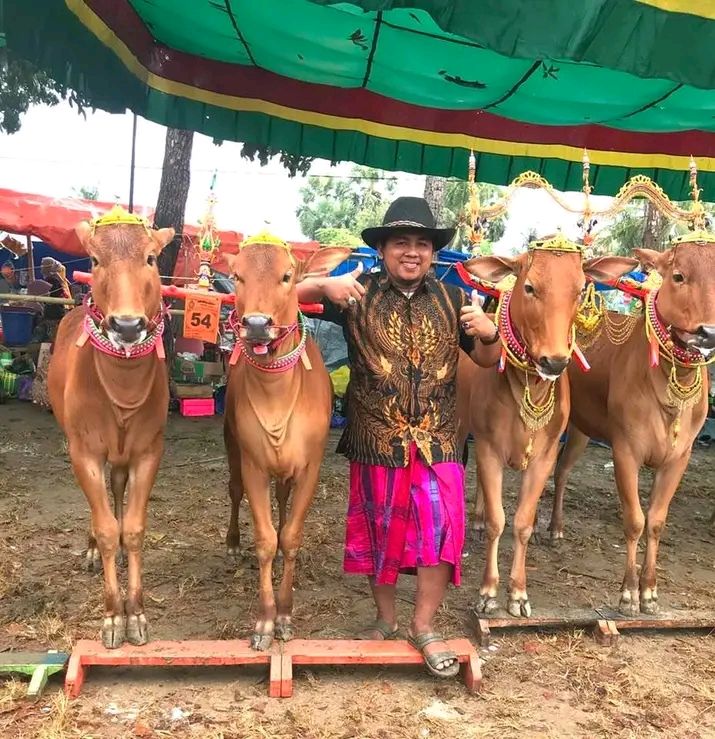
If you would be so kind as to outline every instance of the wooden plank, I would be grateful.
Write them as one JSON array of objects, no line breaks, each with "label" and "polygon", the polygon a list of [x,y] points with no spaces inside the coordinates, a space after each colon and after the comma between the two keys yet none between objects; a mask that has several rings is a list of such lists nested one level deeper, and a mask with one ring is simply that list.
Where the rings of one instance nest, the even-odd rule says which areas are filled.
[{"label": "wooden plank", "polygon": [[49,669],[47,665],[38,665],[32,675],[30,683],[27,690],[27,696],[31,698],[36,698],[40,696],[47,682],[49,675]]},{"label": "wooden plank", "polygon": [[44,652],[28,652],[11,651],[0,653],[0,672],[12,672],[14,667],[20,666],[43,665],[56,665],[60,667],[64,666],[70,655],[65,652],[50,651]]},{"label": "wooden plank", "polygon": [[476,652],[473,652],[463,667],[464,678],[465,686],[470,693],[475,694],[480,692],[482,683],[481,662]]},{"label": "wooden plank", "polygon": [[[420,664],[424,661],[421,653],[404,640],[293,640],[284,645],[284,654],[290,655],[293,663],[298,665],[321,664],[331,665],[340,664]],[[466,639],[445,640],[448,647],[457,654],[460,662],[467,662],[471,654],[475,652],[473,645]]]},{"label": "wooden plank", "polygon": [[70,657],[68,664],[65,680],[65,694],[70,698],[76,698],[80,693],[85,677],[85,669],[83,665],[80,653],[73,653]]}]

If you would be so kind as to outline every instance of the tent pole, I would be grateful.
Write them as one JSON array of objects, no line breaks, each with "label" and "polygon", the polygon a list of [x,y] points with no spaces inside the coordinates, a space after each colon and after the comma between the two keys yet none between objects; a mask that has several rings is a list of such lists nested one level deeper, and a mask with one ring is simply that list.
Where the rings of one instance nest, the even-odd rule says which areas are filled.
[{"label": "tent pole", "polygon": [[29,280],[34,281],[35,279],[35,271],[33,251],[32,240],[30,235],[26,235],[27,253],[27,257]]},{"label": "tent pole", "polygon": [[136,135],[137,127],[137,116],[134,112],[133,116],[131,153],[130,174],[129,197],[128,209],[130,213],[133,213],[134,199],[134,188],[135,166]]}]

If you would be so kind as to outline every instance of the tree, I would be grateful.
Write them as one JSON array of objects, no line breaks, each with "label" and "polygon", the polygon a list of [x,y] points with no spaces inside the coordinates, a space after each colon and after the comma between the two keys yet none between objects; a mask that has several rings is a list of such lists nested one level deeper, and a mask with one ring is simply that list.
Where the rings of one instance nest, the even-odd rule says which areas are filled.
[{"label": "tree", "polygon": [[99,191],[98,186],[94,185],[88,186],[83,185],[72,189],[74,197],[75,196],[86,200],[95,201],[99,199]]},{"label": "tree", "polygon": [[300,191],[302,202],[295,211],[303,233],[310,238],[318,240],[318,233],[325,233],[325,229],[341,229],[358,239],[363,228],[380,224],[396,187],[396,179],[381,172],[367,167],[354,166],[348,178],[326,177],[310,177],[306,185]]},{"label": "tree", "polygon": [[173,274],[181,243],[186,205],[190,183],[190,168],[193,140],[193,131],[167,128],[165,150],[160,186],[154,220],[156,228],[173,227],[177,233],[174,240],[163,249],[158,259],[160,274],[170,278]]},{"label": "tree", "polygon": [[423,197],[427,202],[434,216],[437,223],[441,224],[442,218],[442,214],[445,203],[446,189],[447,178],[428,175],[425,179]]},{"label": "tree", "polygon": [[[457,233],[452,244],[453,249],[464,251],[469,251],[471,247],[468,237],[469,229],[467,211],[469,200],[469,187],[467,182],[462,180],[446,180],[444,195],[443,206],[438,224],[443,227],[457,226]],[[506,226],[507,216],[500,216],[487,222],[483,235],[484,239],[482,253],[491,253],[491,243],[497,241],[503,236]],[[503,192],[502,188],[486,183],[477,183],[479,200],[482,207],[492,204],[501,198]]]},{"label": "tree", "polygon": [[[253,162],[257,158],[262,166],[266,166],[269,160],[275,156],[279,156],[280,163],[285,167],[288,172],[289,177],[294,177],[299,173],[303,175],[307,175],[314,159],[310,157],[290,154],[286,152],[267,147],[244,143],[241,149],[241,157]],[[221,144],[217,140],[215,143]]]},{"label": "tree", "polygon": [[27,61],[16,57],[7,49],[2,49],[0,55],[0,127],[0,132],[11,134],[17,132],[21,126],[21,118],[27,111],[31,105],[40,104],[51,106],[57,105],[61,100],[67,100],[71,106],[76,106],[80,114],[85,115],[86,102],[81,95],[64,84],[56,81]]}]

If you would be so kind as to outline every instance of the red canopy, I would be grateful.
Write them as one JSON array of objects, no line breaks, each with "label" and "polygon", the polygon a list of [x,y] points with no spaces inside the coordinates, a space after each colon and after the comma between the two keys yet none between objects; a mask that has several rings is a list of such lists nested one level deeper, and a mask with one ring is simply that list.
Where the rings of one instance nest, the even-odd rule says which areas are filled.
[{"label": "red canopy", "polygon": [[[78,256],[84,256],[85,252],[74,231],[76,224],[83,220],[89,220],[111,209],[115,203],[94,201],[77,198],[57,198],[14,191],[0,188],[0,230],[38,238],[59,251]],[[200,226],[186,224],[184,228],[184,243],[179,253],[174,273],[176,277],[196,277],[200,259],[196,245]],[[236,254],[244,234],[234,231],[219,231],[220,247],[213,264],[215,271],[227,273],[228,268],[223,254]],[[318,242],[297,242],[291,243],[298,258],[305,258],[319,247]],[[135,212],[151,220],[155,209],[135,205]]]}]

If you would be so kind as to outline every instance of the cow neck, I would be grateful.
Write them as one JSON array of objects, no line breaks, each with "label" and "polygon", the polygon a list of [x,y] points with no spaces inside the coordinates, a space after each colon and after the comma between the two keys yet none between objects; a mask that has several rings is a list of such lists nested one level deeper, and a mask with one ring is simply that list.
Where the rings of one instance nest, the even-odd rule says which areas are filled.
[{"label": "cow neck", "polygon": [[[522,471],[527,468],[533,456],[536,433],[547,426],[553,418],[556,402],[555,393],[556,381],[544,380],[537,373],[534,362],[512,322],[510,310],[511,291],[505,291],[501,296],[497,310],[497,324],[502,345],[502,351],[497,371],[505,373],[511,393],[518,408],[520,417],[528,433],[528,438],[521,464]],[[575,346],[574,333],[570,347],[571,353]]]},{"label": "cow neck", "polygon": [[128,421],[146,402],[154,386],[159,359],[152,353],[128,362],[125,358],[111,355],[93,350],[92,354],[96,373],[100,384],[108,400],[119,425],[124,426]]},{"label": "cow neck", "polygon": [[703,378],[705,366],[715,361],[715,355],[706,361],[700,353],[680,346],[673,341],[670,327],[665,324],[657,310],[657,290],[648,293],[645,298],[645,315],[644,319],[645,335],[649,351],[649,361],[651,368],[659,367],[666,384],[665,397],[662,401],[665,409],[672,417],[669,431],[672,448],[676,447],[680,435],[683,412],[701,401],[705,386]]},{"label": "cow neck", "polygon": [[[302,315],[299,314],[298,326],[300,330],[293,331],[281,340],[281,349],[284,353],[277,359],[270,362],[270,367],[280,363],[280,369],[266,370],[265,366],[251,361],[245,350],[241,355],[244,359],[246,391],[246,397],[251,408],[272,447],[277,450],[284,444],[287,435],[289,422],[297,403],[303,383],[304,363],[300,361],[306,349],[307,334]],[[291,357],[290,362],[281,363],[281,357]]]}]

